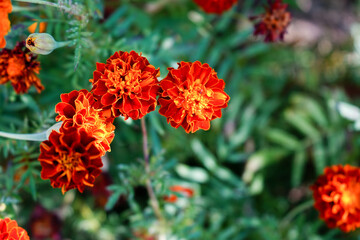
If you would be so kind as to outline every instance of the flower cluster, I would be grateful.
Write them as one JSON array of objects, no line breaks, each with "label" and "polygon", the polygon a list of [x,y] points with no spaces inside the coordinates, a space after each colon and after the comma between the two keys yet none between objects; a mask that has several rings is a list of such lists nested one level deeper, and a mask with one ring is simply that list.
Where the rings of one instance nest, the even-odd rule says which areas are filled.
[{"label": "flower cluster", "polygon": [[0,0],[0,48],[4,48],[6,46],[6,42],[5,37],[8,33],[10,30],[10,22],[8,16],[9,12],[10,14],[12,10],[12,7],[11,0]]},{"label": "flower cluster", "polygon": [[25,42],[19,42],[13,50],[5,49],[0,50],[0,84],[4,84],[10,81],[15,91],[19,94],[26,93],[33,84],[39,93],[44,89],[44,88],[37,75],[40,69],[40,63],[36,59],[37,57],[30,53],[25,47]]},{"label": "flower cluster", "polygon": [[119,51],[114,54],[104,63],[97,63],[91,82],[93,86],[90,92],[84,89],[61,95],[61,102],[56,105],[55,110],[58,115],[55,121],[63,121],[59,131],[52,131],[48,140],[43,142],[40,147],[41,152],[39,159],[42,167],[41,178],[50,179],[51,185],[56,188],[61,188],[63,193],[75,187],[82,193],[86,186],[93,186],[95,179],[101,172],[102,163],[101,158],[109,149],[114,136],[115,127],[112,123],[116,117],[122,116],[126,119],[131,118],[135,120],[142,118],[148,113],[155,110],[156,106],[160,105],[159,113],[166,117],[171,126],[177,128],[181,125],[187,133],[196,131],[200,129],[208,130],[210,126],[210,121],[221,116],[221,109],[227,106],[230,97],[224,92],[225,82],[218,78],[216,72],[209,65],[198,62],[181,62],[178,69],[169,68],[169,75],[160,82],[158,81],[159,71],[144,57],[133,51],[129,53]]},{"label": "flower cluster", "polygon": [[269,6],[265,8],[266,12],[253,19],[261,19],[255,26],[254,35],[265,35],[264,42],[273,42],[284,39],[284,35],[289,24],[291,20],[291,14],[287,10],[288,5],[283,3],[282,4],[282,0],[269,0]]},{"label": "flower cluster", "polygon": [[3,240],[28,240],[30,239],[27,233],[23,228],[19,227],[16,221],[8,218],[4,218],[6,219],[0,219],[0,239]]},{"label": "flower cluster", "polygon": [[237,0],[194,0],[194,2],[198,5],[207,13],[211,13],[222,14],[223,12],[228,10],[239,1]]},{"label": "flower cluster", "polygon": [[352,231],[360,227],[360,168],[347,165],[344,166],[340,165],[324,168],[324,174],[320,176],[317,180],[311,187],[315,201],[314,207],[320,212],[320,218],[326,222],[329,228],[340,228],[342,231],[347,232]]}]

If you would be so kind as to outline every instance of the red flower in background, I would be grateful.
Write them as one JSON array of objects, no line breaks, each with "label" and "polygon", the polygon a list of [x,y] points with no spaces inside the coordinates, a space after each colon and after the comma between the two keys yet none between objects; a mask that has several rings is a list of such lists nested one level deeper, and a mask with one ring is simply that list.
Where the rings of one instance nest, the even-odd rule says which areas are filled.
[{"label": "red flower in background", "polygon": [[202,8],[205,12],[209,13],[213,13],[220,14],[230,9],[234,4],[238,2],[238,0],[194,0],[194,2]]},{"label": "red flower in background", "polygon": [[360,168],[348,165],[344,166],[339,165],[325,168],[324,172],[311,187],[315,201],[314,207],[320,212],[320,218],[324,220],[330,228],[340,228],[342,231],[347,232],[352,231],[360,227]]},{"label": "red flower in background", "polygon": [[105,154],[106,151],[110,151],[110,145],[114,137],[114,132],[115,126],[112,124],[113,120],[112,118],[105,118],[101,111],[94,109],[93,105],[96,103],[91,93],[84,89],[83,90],[77,91],[75,90],[67,94],[61,94],[61,102],[56,105],[55,110],[59,115],[56,117],[56,121],[64,121],[62,128],[68,128],[74,126],[79,128],[83,128],[92,136],[96,138],[96,144],[99,149]]},{"label": "red flower in background", "polygon": [[255,25],[254,36],[261,35],[265,35],[264,42],[273,42],[284,39],[284,35],[289,24],[291,20],[291,14],[287,10],[288,5],[282,3],[282,0],[269,0],[269,6],[265,8],[266,12],[260,16],[253,18],[255,19],[259,18],[261,20]]},{"label": "red flower in background", "polygon": [[28,240],[30,239],[27,233],[23,228],[19,227],[16,221],[8,218],[4,218],[6,219],[0,219],[0,239],[3,240]]},{"label": "red flower in background", "polygon": [[101,173],[102,162],[101,157],[102,153],[96,145],[96,139],[83,128],[71,127],[68,128],[60,128],[60,132],[52,131],[49,137],[49,139],[41,143],[39,160],[42,166],[41,177],[43,179],[50,179],[52,187],[57,188],[61,188],[63,194],[70,189],[76,188],[82,193],[86,185],[92,187],[96,177]]},{"label": "red flower in background", "polygon": [[91,188],[91,193],[93,196],[95,201],[95,205],[101,208],[104,208],[111,194],[111,192],[106,188],[112,184],[112,181],[110,175],[104,172],[102,172],[96,179],[95,183],[93,188]]},{"label": "red flower in background", "polygon": [[41,83],[37,75],[40,69],[40,63],[36,59],[37,57],[31,54],[25,47],[25,42],[20,42],[13,50],[3,49],[0,53],[0,84],[4,84],[10,81],[15,91],[19,94],[28,92],[27,91],[33,84],[39,93],[45,88]]},{"label": "red flower in background", "polygon": [[162,91],[159,101],[160,108],[159,113],[167,118],[168,123],[175,128],[182,126],[188,134],[190,132],[195,132],[200,129],[208,130],[210,127],[210,121],[214,119],[222,117],[221,109],[226,107],[230,97],[224,92],[225,82],[217,77],[216,72],[207,64],[202,64],[198,61],[193,63],[189,62],[181,62],[178,69],[169,68],[169,74],[160,83]]},{"label": "red flower in background", "polygon": [[[189,198],[193,197],[194,191],[192,189],[188,188],[178,185],[174,185],[169,188],[171,191],[179,193]],[[170,203],[174,203],[176,202],[178,198],[177,195],[173,194],[168,195],[170,196],[166,196],[165,195],[164,200]]]},{"label": "red flower in background", "polygon": [[54,213],[49,211],[40,205],[37,205],[33,211],[30,217],[29,223],[30,227],[30,231],[31,239],[34,240],[44,240],[48,239],[55,240],[62,240],[60,232],[61,228],[61,221],[59,217]]},{"label": "red flower in background", "polygon": [[101,109],[105,113],[107,117],[117,117],[121,114],[126,119],[130,117],[134,120],[139,119],[148,113],[155,110],[156,104],[156,98],[159,90],[157,77],[159,76],[159,69],[155,69],[153,65],[149,64],[148,60],[140,55],[133,51],[129,53],[119,51],[110,57],[105,64],[101,63],[97,63],[97,67],[93,74],[93,79],[89,80],[93,85],[92,91],[97,102],[98,102],[96,108]]},{"label": "red flower in background", "polygon": [[12,10],[12,7],[11,0],[0,0],[0,48],[4,48],[6,46],[6,42],[5,37],[8,33],[10,30],[10,22],[8,16],[9,12],[10,14]]}]

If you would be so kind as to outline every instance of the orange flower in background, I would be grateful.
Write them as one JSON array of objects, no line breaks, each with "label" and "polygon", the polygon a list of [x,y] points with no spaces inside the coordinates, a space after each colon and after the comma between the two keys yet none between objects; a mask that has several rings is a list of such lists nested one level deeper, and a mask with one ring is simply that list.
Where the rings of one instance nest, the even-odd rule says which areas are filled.
[{"label": "orange flower in background", "polygon": [[[171,191],[179,193],[189,198],[193,197],[194,191],[192,189],[188,188],[178,185],[174,185],[169,188],[170,190]],[[170,196],[166,196],[165,195],[164,200],[170,203],[175,203],[177,200],[178,199],[177,195],[173,194],[168,195]]]},{"label": "orange flower in background", "polygon": [[254,36],[261,35],[265,35],[264,42],[273,42],[284,39],[284,35],[289,24],[291,20],[291,14],[287,10],[288,5],[282,3],[282,0],[269,0],[269,6],[265,8],[266,12],[258,17],[254,17],[253,19],[260,19],[260,21],[255,25]]},{"label": "orange flower in background", "polygon": [[96,139],[83,128],[72,127],[66,128],[61,127],[59,132],[53,130],[50,135],[48,140],[41,143],[39,160],[42,167],[41,176],[42,179],[50,179],[52,187],[57,188],[61,188],[63,194],[70,189],[76,188],[82,193],[86,185],[87,186],[93,187],[95,179],[101,172],[102,163],[101,158],[102,153],[96,145]]},{"label": "orange flower in background", "polygon": [[16,221],[8,218],[4,218],[6,219],[0,219],[0,239],[3,240],[28,240],[30,239],[27,233],[23,228],[19,227]]},{"label": "orange flower in background", "polygon": [[11,0],[0,0],[0,48],[4,48],[6,46],[6,42],[5,37],[8,33],[10,30],[10,22],[8,16],[9,12],[10,14],[12,10],[12,7]]},{"label": "orange flower in background", "polygon": [[315,201],[314,207],[320,212],[320,218],[325,221],[329,228],[340,228],[342,231],[347,232],[352,231],[360,227],[360,168],[348,165],[344,166],[339,165],[325,168],[324,172],[311,187]]},{"label": "orange flower in background", "polygon": [[102,112],[93,108],[95,102],[94,98],[91,93],[84,89],[83,89],[79,91],[75,90],[67,94],[61,94],[61,98],[62,102],[58,103],[55,108],[55,112],[59,114],[56,118],[56,121],[64,121],[62,128],[68,128],[74,126],[78,127],[83,128],[92,136],[96,138],[96,145],[104,155],[106,151],[110,151],[110,145],[114,137],[114,131],[115,127],[112,123],[114,119],[103,117]]},{"label": "orange flower in background", "polygon": [[208,130],[210,127],[210,121],[214,119],[222,117],[221,109],[226,107],[230,98],[224,91],[225,83],[223,80],[218,78],[216,72],[207,64],[202,64],[198,61],[193,63],[189,62],[181,62],[178,69],[169,68],[169,74],[160,83],[162,93],[158,101],[160,106],[159,113],[167,118],[168,123],[175,128],[182,126],[188,134],[190,132],[195,132],[200,129]]},{"label": "orange flower in background", "polygon": [[[32,24],[28,27],[28,31],[31,33],[35,33],[35,32],[38,27],[38,32],[40,33],[44,33],[46,31],[47,23],[45,22],[39,22],[41,23],[36,22]],[[39,24],[39,28],[38,26]]]},{"label": "orange flower in background", "polygon": [[97,102],[96,108],[101,109],[109,117],[117,117],[121,114],[126,119],[130,117],[134,120],[141,118],[151,111],[154,111],[157,103],[156,99],[159,89],[157,77],[159,76],[159,69],[155,69],[153,65],[149,64],[148,60],[132,50],[131,53],[119,51],[110,57],[105,64],[101,63],[97,63],[96,69],[93,74],[93,79],[89,80],[93,85],[92,91]]},{"label": "orange flower in background", "polygon": [[41,83],[41,82],[37,75],[40,69],[40,63],[36,59],[37,57],[30,53],[25,47],[25,42],[19,42],[13,50],[5,49],[0,50],[0,84],[4,84],[10,81],[14,89],[18,94],[26,93],[33,84],[39,93],[45,88]]},{"label": "orange flower in background", "polygon": [[194,2],[202,8],[205,12],[210,13],[222,14],[223,12],[228,10],[239,1],[237,0],[194,0]]}]

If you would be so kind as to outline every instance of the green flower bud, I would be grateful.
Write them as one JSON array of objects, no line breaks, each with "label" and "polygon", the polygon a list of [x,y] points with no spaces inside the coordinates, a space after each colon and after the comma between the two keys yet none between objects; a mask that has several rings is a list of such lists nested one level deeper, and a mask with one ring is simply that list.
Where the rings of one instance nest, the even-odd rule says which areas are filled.
[{"label": "green flower bud", "polygon": [[51,53],[54,49],[61,47],[66,46],[71,44],[71,41],[65,42],[56,42],[54,38],[49,34],[45,33],[32,33],[34,34],[30,34],[26,40],[26,47],[32,52],[36,54],[47,55]]}]

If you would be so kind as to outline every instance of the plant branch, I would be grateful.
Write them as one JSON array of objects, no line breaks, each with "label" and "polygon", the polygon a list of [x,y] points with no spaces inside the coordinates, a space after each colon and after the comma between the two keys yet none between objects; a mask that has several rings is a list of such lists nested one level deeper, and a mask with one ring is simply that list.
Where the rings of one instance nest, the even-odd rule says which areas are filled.
[{"label": "plant branch", "polygon": [[164,220],[160,210],[159,204],[154,192],[151,182],[150,176],[151,172],[149,161],[149,157],[148,138],[145,120],[144,116],[141,120],[141,124],[143,139],[143,150],[145,165],[145,170],[147,175],[146,184],[146,188],[149,195],[150,201],[150,203],[153,209],[155,214],[159,221],[163,221]]}]

